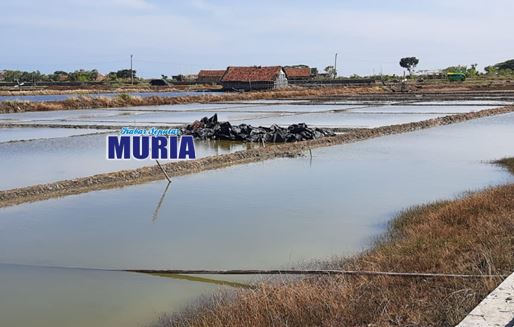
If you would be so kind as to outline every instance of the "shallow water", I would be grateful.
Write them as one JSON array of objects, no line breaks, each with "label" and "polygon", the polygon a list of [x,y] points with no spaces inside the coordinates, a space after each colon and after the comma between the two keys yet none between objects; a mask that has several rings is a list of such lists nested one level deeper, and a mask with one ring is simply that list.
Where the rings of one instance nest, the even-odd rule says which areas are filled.
[{"label": "shallow water", "polygon": [[[52,182],[80,177],[84,177],[102,173],[155,165],[155,161],[149,160],[130,160],[110,161],[106,160],[106,134],[97,134],[62,138],[44,139],[25,142],[7,143],[0,143],[0,153],[3,160],[0,160],[0,190],[4,190],[21,187]],[[239,151],[256,145],[232,142],[214,141],[202,141],[196,140],[195,145],[197,158]],[[161,162],[166,163],[166,159]]]},{"label": "shallow water", "polygon": [[[282,159],[246,165],[175,178],[167,192],[165,183],[161,181],[114,190],[101,191],[0,209],[0,262],[25,264],[112,268],[158,268],[181,269],[210,268],[277,268],[294,266],[303,261],[355,253],[367,247],[376,236],[383,232],[385,225],[401,208],[455,196],[464,191],[514,181],[505,170],[486,161],[514,155],[514,113],[447,126],[349,144],[313,150],[313,158]],[[126,301],[136,301],[139,288],[153,281],[142,278],[140,283],[126,283],[122,290],[113,290],[101,293],[82,291],[86,302],[106,304],[85,311],[78,303],[74,309],[81,314],[86,312],[92,317],[115,318],[119,313],[108,309],[116,304],[119,295],[129,297]],[[32,271],[24,277],[7,277],[10,287],[2,291],[3,302],[26,295],[24,286],[32,283],[43,285]],[[39,312],[59,320],[61,304],[69,298],[63,295],[58,298],[49,296],[44,303],[32,303]],[[0,318],[14,322],[27,320],[27,308],[15,302],[12,306],[0,305]],[[157,318],[159,309],[140,301],[136,312],[127,312],[136,321],[148,320],[149,315]],[[167,287],[156,287],[147,292],[157,299],[165,299],[188,290],[174,290],[174,283]],[[191,300],[191,296],[180,296],[167,310],[177,309]],[[44,298],[47,290],[43,286],[34,289],[30,298]],[[55,284],[54,292],[67,295],[66,290]],[[191,294],[197,294],[198,284],[190,282]],[[139,324],[130,321],[127,326]]]},{"label": "shallow water", "polygon": [[101,130],[85,129],[56,128],[55,128],[0,128],[0,144],[5,142],[22,141],[32,140],[39,139],[58,138],[63,137],[83,135],[90,134],[94,134],[102,132]]},{"label": "shallow water", "polygon": [[183,308],[185,303],[192,301],[200,295],[218,290],[219,286],[176,279],[154,277],[138,274],[101,271],[18,266],[0,264],[0,326],[36,326],[40,327],[73,326],[81,327],[98,326],[144,326],[155,319],[159,313],[175,310]]},{"label": "shallow water", "polygon": [[421,105],[476,105],[480,106],[487,105],[506,105],[513,104],[513,101],[497,100],[457,100],[453,101],[423,101],[417,102],[414,104]]},{"label": "shallow water", "polygon": [[219,120],[238,124],[243,123],[258,126],[269,126],[273,124],[278,124],[283,126],[300,123],[321,127],[370,128],[394,124],[413,122],[459,113],[468,112],[489,108],[485,106],[415,106],[365,105],[359,106],[337,105],[322,105],[290,104],[197,104],[107,109],[17,113],[0,115],[0,122],[17,122],[42,124],[75,125],[122,126],[126,125],[139,126],[160,126],[164,125],[175,126],[183,125],[217,113]]},{"label": "shallow water", "polygon": [[455,114],[473,112],[488,109],[494,108],[494,106],[461,106],[451,105],[445,104],[447,105],[428,105],[424,106],[408,105],[386,105],[378,107],[366,107],[362,108],[350,109],[349,112],[356,113],[375,113],[398,114]]},{"label": "shallow water", "polygon": [[378,112],[377,113],[339,112],[329,112],[327,113],[288,114],[283,114],[279,116],[266,117],[262,117],[251,119],[246,119],[238,121],[248,124],[258,126],[258,125],[267,126],[275,124],[282,126],[286,126],[297,123],[305,123],[310,126],[329,128],[370,128],[421,121],[449,115],[444,113],[435,114],[431,113],[394,113],[390,114]]},{"label": "shallow water", "polygon": [[451,114],[463,113],[491,108],[491,106],[437,105],[426,106],[406,105],[349,105],[337,104],[333,105],[325,104],[321,105],[292,102],[252,102],[248,103],[192,104],[134,107],[103,109],[16,113],[0,115],[0,122],[16,122],[44,124],[75,125],[109,125],[120,126],[129,124],[135,126],[157,126],[165,124],[172,126],[184,125],[207,116],[211,116],[217,113],[220,120],[238,124],[242,123],[265,126],[276,124],[284,126],[301,122],[320,127],[367,128],[425,120]]}]

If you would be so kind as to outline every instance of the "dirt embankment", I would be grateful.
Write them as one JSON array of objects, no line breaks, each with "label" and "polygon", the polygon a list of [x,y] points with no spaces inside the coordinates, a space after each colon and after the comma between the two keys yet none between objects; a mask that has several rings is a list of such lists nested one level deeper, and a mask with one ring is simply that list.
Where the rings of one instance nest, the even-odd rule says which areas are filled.
[{"label": "dirt embankment", "polygon": [[76,94],[87,94],[110,93],[121,93],[144,92],[173,92],[194,91],[198,91],[218,89],[220,87],[214,87],[211,85],[180,85],[164,87],[154,87],[147,85],[134,86],[130,85],[122,86],[97,85],[93,86],[62,86],[40,87],[27,87],[22,89],[10,87],[4,87],[0,88],[0,96],[26,96],[49,95]]},{"label": "dirt embankment", "polygon": [[[212,170],[235,165],[261,161],[276,158],[298,156],[309,149],[359,141],[382,136],[402,133],[444,125],[462,122],[478,118],[506,113],[514,112],[514,106],[510,106],[468,113],[442,117],[419,122],[396,125],[364,130],[357,130],[344,134],[313,140],[294,143],[277,144],[248,150],[190,161],[184,161],[163,165],[169,176],[179,176],[207,170]],[[0,191],[0,207],[8,206],[22,203],[87,192],[95,190],[122,187],[156,180],[165,179],[161,170],[155,166],[136,169],[95,175],[88,177],[4,191]]]},{"label": "dirt embankment", "polygon": [[0,113],[36,111],[68,110],[73,109],[112,108],[134,106],[142,106],[165,105],[196,103],[209,103],[229,101],[241,101],[271,99],[287,99],[305,96],[329,96],[373,93],[382,92],[382,89],[378,87],[340,87],[338,88],[293,88],[285,90],[259,91],[244,93],[226,93],[190,96],[168,97],[157,96],[145,97],[130,96],[125,94],[121,94],[114,97],[98,97],[80,96],[61,101],[37,102],[11,101],[0,102]]},{"label": "dirt embankment", "polygon": [[[219,294],[180,314],[162,317],[155,326],[319,326],[455,326],[501,282],[501,278],[464,279],[446,278],[429,279],[425,278],[379,277],[348,277],[336,275],[313,277],[293,282],[264,283],[252,291],[240,290],[233,293]],[[327,268],[360,271],[427,272],[490,275],[509,275],[514,269],[514,184],[478,192],[457,200],[440,202],[410,209],[404,212],[391,222],[387,233],[371,249],[356,257],[345,260],[333,260],[324,264]]]}]

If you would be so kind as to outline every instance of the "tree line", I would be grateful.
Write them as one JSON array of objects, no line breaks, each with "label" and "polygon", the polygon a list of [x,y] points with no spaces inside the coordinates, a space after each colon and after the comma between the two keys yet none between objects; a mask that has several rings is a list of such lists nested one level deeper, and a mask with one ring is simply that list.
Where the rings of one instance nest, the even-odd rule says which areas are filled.
[{"label": "tree line", "polygon": [[33,71],[5,70],[0,72],[3,77],[3,81],[16,83],[29,82],[85,82],[102,81],[106,80],[110,81],[123,80],[128,80],[133,76],[135,80],[137,78],[135,70],[125,69],[119,70],[115,72],[111,72],[106,75],[102,75],[96,69],[88,70],[80,69],[72,72],[60,71],[55,71],[54,73],[44,74],[37,70]]}]

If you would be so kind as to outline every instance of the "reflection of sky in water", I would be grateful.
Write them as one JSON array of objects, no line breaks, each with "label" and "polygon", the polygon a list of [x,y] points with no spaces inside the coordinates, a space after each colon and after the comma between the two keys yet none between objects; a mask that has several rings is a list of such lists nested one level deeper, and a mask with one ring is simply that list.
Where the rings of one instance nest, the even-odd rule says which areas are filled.
[{"label": "reflection of sky in water", "polygon": [[0,258],[0,262],[60,265],[111,267],[222,268],[279,267],[303,260],[356,251],[363,247],[393,212],[410,205],[452,196],[466,190],[511,180],[508,174],[499,168],[482,162],[514,154],[514,114],[465,123],[315,150],[312,164],[307,158],[274,160],[175,178],[163,201],[158,218],[154,221],[153,213],[165,187],[162,181],[113,190],[107,190],[8,208],[0,209]]},{"label": "reflection of sky in water", "polygon": [[443,114],[460,113],[464,113],[494,108],[490,106],[451,106],[447,105],[441,106],[433,106],[399,105],[391,106],[370,107],[354,109],[350,110],[350,112],[355,113],[389,113],[393,114],[396,113],[415,114],[432,113]]},{"label": "reflection of sky in water", "polygon": [[288,125],[301,122],[316,126],[327,127],[370,128],[388,125],[419,121],[451,114],[481,110],[491,107],[473,106],[416,106],[412,105],[392,106],[368,106],[289,104],[271,104],[195,104],[105,109],[17,113],[0,115],[0,121],[11,122],[80,125],[116,125],[153,126],[166,124],[172,126],[187,124],[207,116],[211,116],[217,113],[219,120],[238,124],[243,123],[255,125],[269,126],[273,124]]},{"label": "reflection of sky in water", "polygon": [[342,112],[340,113],[313,113],[298,115],[285,115],[270,117],[251,119],[247,119],[240,121],[255,126],[259,125],[268,126],[274,124],[285,126],[296,123],[305,123],[308,125],[323,127],[361,128],[371,128],[420,121],[445,116],[448,114],[380,114],[362,114]]},{"label": "reflection of sky in water", "polygon": [[[300,261],[354,253],[366,247],[395,212],[412,205],[454,196],[463,191],[514,180],[504,169],[482,162],[514,154],[514,114],[502,116],[315,150],[313,158],[281,159],[240,166],[175,178],[167,193],[163,194],[166,184],[162,181],[112,190],[107,190],[0,209],[0,262],[31,264],[115,268],[264,268],[297,265]],[[24,325],[28,321],[41,321],[44,327],[65,324],[72,319],[85,325],[114,324],[137,326],[153,321],[161,311],[178,310],[201,293],[213,291],[210,286],[186,281],[164,280],[130,274],[81,271],[47,270],[0,266],[0,318],[11,325]],[[13,175],[22,169],[12,168]],[[162,199],[158,213],[155,208]]]},{"label": "reflection of sky in water", "polygon": [[[485,161],[514,155],[514,113],[457,124],[348,144],[313,150],[314,158],[280,159],[175,178],[165,194],[166,184],[162,181],[112,190],[107,190],[0,209],[0,262],[32,264],[114,268],[275,268],[293,266],[302,261],[355,253],[368,246],[373,238],[382,232],[387,221],[398,211],[409,206],[455,196],[465,191],[514,180],[506,171]],[[178,310],[200,294],[212,292],[213,288],[207,284],[147,277],[134,274],[0,266],[0,321],[9,325],[23,325],[38,320],[44,327],[69,324],[141,326],[152,321],[163,311]],[[24,167],[11,167],[12,175],[22,175]]]},{"label": "reflection of sky in water", "polygon": [[[106,134],[99,134],[62,138],[38,140],[26,142],[6,143],[0,144],[0,154],[4,160],[0,160],[0,190],[8,189],[88,176],[100,173],[129,169],[145,166],[155,165],[155,161],[149,160],[132,160],[110,161],[106,160]],[[255,145],[249,144],[245,145],[240,143],[215,141],[204,141],[196,140],[195,145],[197,158],[242,150]]]},{"label": "reflection of sky in water", "polygon": [[74,326],[78,327],[101,326],[109,327],[116,326],[145,326],[157,319],[159,313],[175,311],[201,295],[218,290],[219,286],[202,283],[196,283],[175,279],[153,277],[137,274],[102,271],[39,268],[0,264],[0,322],[1,326],[37,326],[41,327]]},{"label": "reflection of sky in water", "polygon": [[73,136],[89,134],[94,134],[102,132],[102,131],[90,129],[81,129],[59,128],[0,128],[0,143],[15,141],[21,141],[38,139],[51,138],[55,138]]}]

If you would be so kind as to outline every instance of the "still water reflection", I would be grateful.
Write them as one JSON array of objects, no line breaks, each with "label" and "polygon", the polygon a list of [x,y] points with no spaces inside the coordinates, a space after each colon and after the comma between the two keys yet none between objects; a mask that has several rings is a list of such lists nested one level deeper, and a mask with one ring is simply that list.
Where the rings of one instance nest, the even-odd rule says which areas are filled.
[{"label": "still water reflection", "polygon": [[[312,158],[283,159],[235,167],[177,178],[163,196],[167,184],[159,182],[91,193],[0,209],[0,261],[19,264],[117,268],[277,268],[293,266],[305,260],[353,254],[369,246],[371,240],[383,231],[384,224],[401,209],[413,205],[455,196],[464,191],[514,181],[508,172],[486,161],[514,155],[514,113],[459,124],[315,150]],[[193,282],[164,280],[130,274],[60,271],[41,272],[30,268],[20,269],[0,266],[0,320],[23,326],[30,318],[48,327],[72,321],[72,314],[85,324],[96,325],[100,321],[110,325],[136,326],[156,318],[159,312],[177,310],[201,293],[213,291]]]}]

